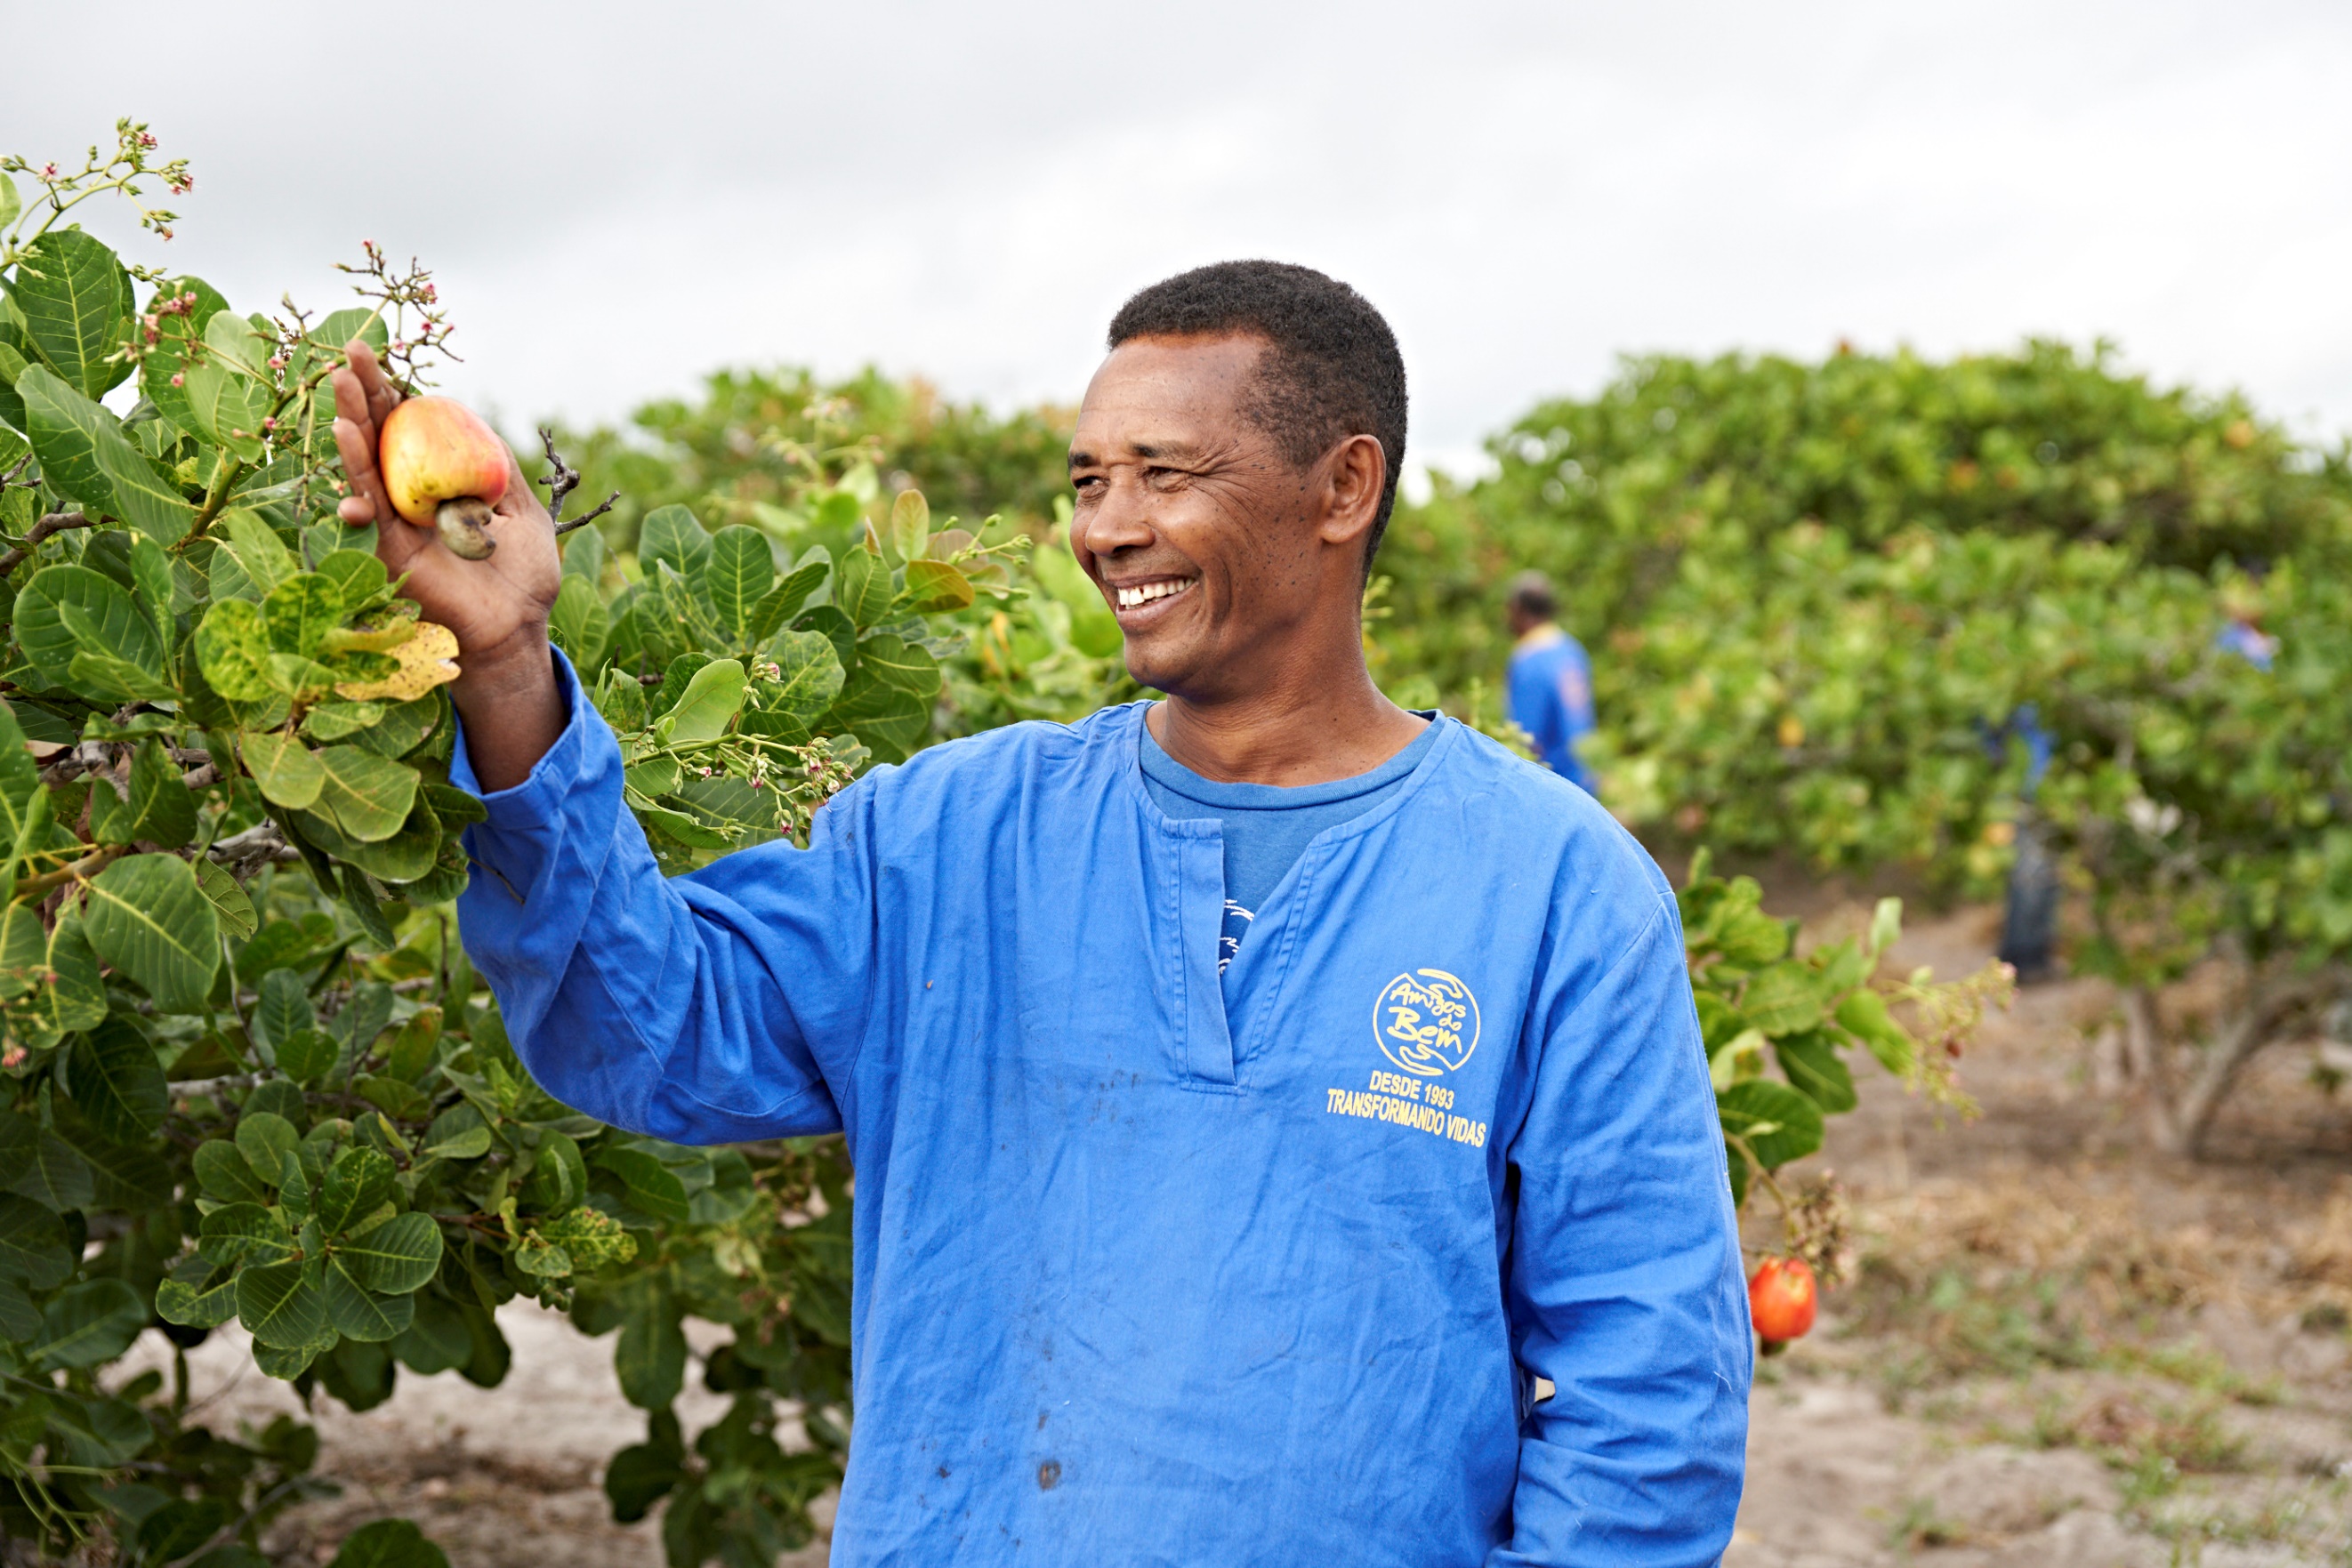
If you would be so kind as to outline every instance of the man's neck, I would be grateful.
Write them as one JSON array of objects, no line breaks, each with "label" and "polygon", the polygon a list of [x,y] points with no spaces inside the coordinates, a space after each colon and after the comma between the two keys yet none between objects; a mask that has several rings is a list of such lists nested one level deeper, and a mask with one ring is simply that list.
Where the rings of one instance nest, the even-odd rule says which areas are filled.
[{"label": "man's neck", "polygon": [[1421,735],[1428,721],[1398,707],[1380,693],[1359,661],[1349,677],[1311,692],[1266,691],[1210,703],[1173,695],[1150,708],[1146,718],[1153,737],[1171,758],[1206,779],[1295,787],[1335,781],[1370,772],[1396,755]]},{"label": "man's neck", "polygon": [[1564,640],[1565,634],[1556,623],[1548,621],[1534,625],[1517,636],[1514,645],[1515,651],[1522,651],[1549,645]]}]

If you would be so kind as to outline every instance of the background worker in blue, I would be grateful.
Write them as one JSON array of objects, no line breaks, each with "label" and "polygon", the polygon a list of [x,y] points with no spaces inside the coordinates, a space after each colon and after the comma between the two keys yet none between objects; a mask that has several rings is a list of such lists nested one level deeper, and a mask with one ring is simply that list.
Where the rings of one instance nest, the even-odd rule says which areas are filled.
[{"label": "background worker in blue", "polygon": [[1591,792],[1594,782],[1575,748],[1578,739],[1595,727],[1590,662],[1582,645],[1556,623],[1557,602],[1550,582],[1539,572],[1528,571],[1513,580],[1506,609],[1514,644],[1507,669],[1506,691],[1507,716],[1533,739],[1539,758],[1553,770]]},{"label": "background worker in blue", "polygon": [[1726,1171],[1670,888],[1592,800],[1445,717],[1401,711],[1373,687],[1360,652],[1360,597],[1405,447],[1404,369],[1386,323],[1352,290],[1305,267],[1237,262],[1149,287],[1118,312],[1072,441],[1073,550],[1118,616],[1133,675],[1167,699],[941,744],[859,781],[821,810],[808,849],[763,844],[666,880],[623,804],[621,756],[543,630],[559,580],[548,521],[517,477],[488,561],[462,562],[381,508],[373,427],[394,399],[360,348],[336,389],[353,521],[383,517],[389,562],[463,644],[461,778],[485,795],[463,927],[520,1052],[549,1091],[596,1116],[673,1139],[719,1142],[845,1128],[857,1168],[853,1362],[857,1416],[832,1547],[835,1564],[1679,1564],[1712,1563],[1727,1542],[1740,1490],[1751,1346]]}]

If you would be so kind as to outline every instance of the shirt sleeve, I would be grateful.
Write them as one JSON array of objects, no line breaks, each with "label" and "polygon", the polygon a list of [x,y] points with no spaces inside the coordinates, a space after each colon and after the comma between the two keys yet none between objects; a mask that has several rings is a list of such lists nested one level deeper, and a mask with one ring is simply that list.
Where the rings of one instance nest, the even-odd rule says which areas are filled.
[{"label": "shirt sleeve", "polygon": [[[857,785],[820,810],[808,851],[778,841],[737,852],[688,876],[665,877],[624,800],[620,747],[559,652],[553,655],[570,714],[566,729],[521,785],[481,796],[488,816],[464,835],[475,874],[458,904],[466,949],[492,988],[517,1053],[542,1087],[565,1104],[629,1130],[683,1143],[733,1142],[838,1130],[840,1100],[857,1057],[873,988],[874,912],[869,788]],[[460,734],[451,770],[454,782],[480,795]]]},{"label": "shirt sleeve", "polygon": [[1566,978],[1538,998],[1546,1038],[1526,1118],[1508,1154],[1517,1188],[1505,1281],[1517,1354],[1528,1374],[1550,1380],[1557,1391],[1532,1407],[1523,1426],[1510,1544],[1490,1555],[1489,1565],[1600,1564],[1686,1568],[1716,1563],[1729,1542],[1741,1490],[1753,1344],[1725,1160],[1672,899],[1666,898],[1639,937],[1597,977]]}]

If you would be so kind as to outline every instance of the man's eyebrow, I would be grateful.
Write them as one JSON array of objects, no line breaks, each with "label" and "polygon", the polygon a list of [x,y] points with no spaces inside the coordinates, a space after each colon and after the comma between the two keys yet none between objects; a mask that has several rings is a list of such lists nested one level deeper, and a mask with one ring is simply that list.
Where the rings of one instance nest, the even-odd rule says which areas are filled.
[{"label": "man's eyebrow", "polygon": [[[1164,440],[1153,442],[1135,442],[1126,447],[1129,455],[1148,460],[1171,459],[1185,460],[1200,457],[1202,449],[1192,444],[1181,441]],[[1068,464],[1072,469],[1099,465],[1103,460],[1091,452],[1074,450],[1069,454]]]}]

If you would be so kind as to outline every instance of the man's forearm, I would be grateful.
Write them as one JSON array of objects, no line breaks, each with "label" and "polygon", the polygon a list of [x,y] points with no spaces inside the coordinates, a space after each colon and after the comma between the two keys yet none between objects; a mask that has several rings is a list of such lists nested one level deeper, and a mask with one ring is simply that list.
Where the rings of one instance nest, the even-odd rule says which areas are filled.
[{"label": "man's forearm", "polygon": [[465,727],[466,747],[477,779],[486,792],[498,792],[522,783],[564,730],[568,715],[543,628],[513,638],[511,648],[467,656],[452,694]]}]

